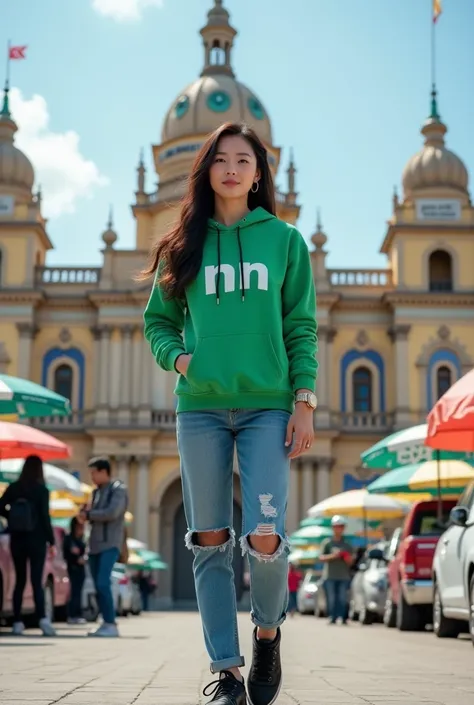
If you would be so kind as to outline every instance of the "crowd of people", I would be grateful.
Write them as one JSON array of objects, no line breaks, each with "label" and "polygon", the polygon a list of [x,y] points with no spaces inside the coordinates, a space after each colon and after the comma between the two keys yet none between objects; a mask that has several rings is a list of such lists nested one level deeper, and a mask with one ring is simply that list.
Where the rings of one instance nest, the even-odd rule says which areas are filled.
[{"label": "crowd of people", "polygon": [[[126,551],[125,515],[128,504],[127,488],[118,480],[112,480],[110,462],[105,458],[95,458],[90,461],[89,466],[92,481],[95,486],[90,505],[82,507],[77,516],[72,519],[70,530],[64,540],[62,548],[67,565],[70,584],[70,596],[68,608],[69,622],[73,624],[83,623],[81,601],[87,561],[94,584],[102,624],[88,635],[99,637],[115,637],[119,635],[111,587],[111,576],[114,565]],[[55,636],[55,630],[51,620],[46,616],[43,583],[43,573],[47,552],[53,557],[57,550],[49,509],[49,491],[45,484],[42,461],[38,456],[30,455],[25,461],[19,479],[8,486],[0,500],[0,514],[7,519],[10,538],[10,549],[15,571],[15,585],[13,595],[13,634],[22,635],[26,627],[22,619],[22,604],[29,566],[37,619],[40,628],[45,636]]]}]

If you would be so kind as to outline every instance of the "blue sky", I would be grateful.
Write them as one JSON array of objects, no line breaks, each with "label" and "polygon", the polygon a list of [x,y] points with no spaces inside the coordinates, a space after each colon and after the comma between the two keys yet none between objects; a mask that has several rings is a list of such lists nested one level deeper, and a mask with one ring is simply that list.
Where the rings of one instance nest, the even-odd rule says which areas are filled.
[{"label": "blue sky", "polygon": [[[302,213],[298,225],[307,238],[314,230],[317,206],[321,208],[331,267],[385,266],[385,259],[378,252],[391,211],[391,197],[407,159],[421,147],[420,127],[429,112],[431,0],[224,0],[238,33],[232,60],[237,77],[259,96],[271,116],[275,143],[283,148],[283,164],[286,169],[290,146],[294,148]],[[48,264],[98,264],[109,203],[113,203],[119,248],[134,247],[135,228],[130,206],[136,186],[136,168],[140,147],[145,147],[149,191],[155,183],[151,170],[151,144],[159,142],[163,115],[182,89],[199,75],[204,56],[199,33],[213,0],[51,0],[15,0],[2,9],[0,44],[28,44],[28,59],[12,65],[12,85],[22,92],[16,95],[17,119],[22,118],[24,147],[36,156],[42,182],[50,185],[48,230],[56,248],[48,256]],[[449,128],[447,145],[462,157],[472,175],[474,168],[474,100],[473,79],[474,57],[474,2],[470,0],[444,0],[444,11],[437,26],[439,112]],[[111,7],[143,5],[141,17],[118,20],[94,10],[93,2]],[[282,172],[277,182],[285,184]]]}]

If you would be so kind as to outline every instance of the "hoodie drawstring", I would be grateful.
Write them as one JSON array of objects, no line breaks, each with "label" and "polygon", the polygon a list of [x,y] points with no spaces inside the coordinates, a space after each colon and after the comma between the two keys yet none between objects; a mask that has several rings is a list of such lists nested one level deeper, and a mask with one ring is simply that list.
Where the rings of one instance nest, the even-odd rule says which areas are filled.
[{"label": "hoodie drawstring", "polygon": [[[240,234],[240,225],[237,228],[237,237],[239,249],[239,258],[241,285],[241,298],[244,303],[245,300],[245,288],[244,275],[243,252]],[[221,264],[221,244],[220,239],[221,235],[219,227],[217,230],[217,258],[218,262],[216,288],[216,301],[218,306],[220,303],[220,286]]]},{"label": "hoodie drawstring", "polygon": [[245,292],[244,277],[243,256],[241,239],[240,234],[240,226],[237,227],[237,237],[239,249],[240,264],[241,286],[241,291],[242,301],[246,300],[245,299]]}]

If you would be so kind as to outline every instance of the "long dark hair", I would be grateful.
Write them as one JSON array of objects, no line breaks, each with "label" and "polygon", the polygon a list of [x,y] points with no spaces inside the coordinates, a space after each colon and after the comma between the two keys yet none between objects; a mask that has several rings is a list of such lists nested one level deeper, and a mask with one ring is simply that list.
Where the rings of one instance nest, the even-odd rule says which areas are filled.
[{"label": "long dark hair", "polygon": [[24,488],[30,488],[38,484],[45,484],[43,468],[43,463],[40,457],[36,455],[30,455],[25,460],[21,473],[19,477],[19,481]]},{"label": "long dark hair", "polygon": [[248,193],[248,206],[251,211],[260,206],[275,216],[276,211],[273,181],[267,158],[267,150],[255,132],[244,123],[225,123],[215,130],[208,138],[198,153],[189,176],[187,192],[182,202],[182,207],[179,221],[177,225],[153,245],[148,265],[139,275],[139,279],[143,280],[155,275],[160,266],[158,283],[162,286],[168,298],[184,298],[185,288],[196,278],[202,263],[203,249],[207,231],[207,220],[214,215],[214,192],[210,183],[209,173],[221,138],[229,136],[240,136],[247,140],[255,154],[261,176],[257,193]]}]

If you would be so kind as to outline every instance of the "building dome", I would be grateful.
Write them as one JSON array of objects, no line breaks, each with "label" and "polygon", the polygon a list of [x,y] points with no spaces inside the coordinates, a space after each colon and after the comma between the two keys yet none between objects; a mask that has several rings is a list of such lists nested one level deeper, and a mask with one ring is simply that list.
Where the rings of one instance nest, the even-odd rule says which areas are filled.
[{"label": "building dome", "polygon": [[167,141],[194,134],[206,134],[211,132],[224,122],[245,122],[250,125],[264,142],[271,144],[272,140],[271,124],[267,113],[261,102],[251,90],[231,76],[224,74],[206,75],[201,77],[181,92],[173,103],[165,118],[162,131],[162,143]]},{"label": "building dome", "polygon": [[231,56],[234,38],[238,32],[229,24],[229,14],[222,4],[222,0],[214,0],[214,5],[208,13],[208,21],[201,31],[205,55],[204,67],[200,77],[180,92],[167,113],[163,124],[161,139],[165,142],[196,134],[206,134],[211,132],[225,121],[246,122],[254,129],[262,140],[268,144],[272,142],[271,124],[267,113],[258,97],[248,88],[235,78],[231,62]]},{"label": "building dome", "polygon": [[434,95],[431,115],[425,123],[421,131],[425,138],[424,147],[409,160],[404,170],[402,180],[405,197],[410,197],[416,192],[424,189],[435,188],[450,188],[467,195],[468,187],[468,172],[462,160],[454,153],[446,148],[444,138],[447,128],[438,115],[435,96]]},{"label": "building dome", "polygon": [[17,125],[12,119],[9,111],[8,94],[8,89],[5,89],[2,109],[0,113],[0,185],[10,187],[21,189],[31,193],[35,177],[33,167],[31,163],[24,153],[14,146],[14,135],[17,130]]}]

